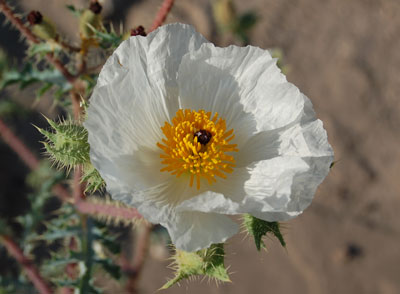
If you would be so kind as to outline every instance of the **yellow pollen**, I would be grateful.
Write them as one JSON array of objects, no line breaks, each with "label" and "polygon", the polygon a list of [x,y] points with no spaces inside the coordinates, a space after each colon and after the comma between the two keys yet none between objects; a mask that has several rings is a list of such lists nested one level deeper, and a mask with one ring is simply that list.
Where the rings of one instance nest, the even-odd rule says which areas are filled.
[{"label": "yellow pollen", "polygon": [[[233,156],[226,153],[238,151],[236,144],[228,143],[234,138],[233,129],[227,131],[225,120],[219,117],[217,112],[211,119],[211,112],[206,112],[203,110],[195,111],[187,109],[184,110],[180,109],[172,120],[172,124],[166,122],[162,128],[165,138],[156,145],[164,151],[160,156],[162,162],[165,166],[160,171],[166,171],[179,177],[183,174],[190,175],[189,184],[191,188],[195,183],[198,190],[200,186],[201,179],[205,179],[210,185],[216,182],[215,176],[226,178],[226,173],[232,173],[235,166],[235,161]],[[211,135],[211,138],[206,139],[200,135],[205,136]]]}]

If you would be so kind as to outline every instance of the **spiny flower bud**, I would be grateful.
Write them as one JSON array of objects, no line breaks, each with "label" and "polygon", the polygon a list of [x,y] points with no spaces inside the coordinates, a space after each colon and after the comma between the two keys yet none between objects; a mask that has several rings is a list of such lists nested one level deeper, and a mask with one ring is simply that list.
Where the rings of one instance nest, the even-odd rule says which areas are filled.
[{"label": "spiny flower bud", "polygon": [[217,281],[229,282],[230,280],[226,269],[224,265],[224,248],[223,244],[212,244],[209,248],[197,251],[198,252],[189,252],[178,250],[172,258],[173,260],[172,267],[176,269],[175,277],[166,283],[161,289],[166,289],[184,279],[199,275],[204,275]]},{"label": "spiny flower bud", "polygon": [[57,38],[57,33],[56,29],[54,25],[50,20],[45,17],[38,11],[32,11],[28,14],[27,19],[28,21],[32,27],[32,31],[35,35],[41,39],[48,41],[48,40],[52,40]]},{"label": "spiny flower bud", "polygon": [[46,137],[47,141],[43,143],[50,158],[60,167],[65,167],[70,169],[80,164],[90,164],[89,153],[88,134],[86,130],[83,126],[74,124],[71,120],[64,121],[58,124],[49,119],[46,118],[47,121],[54,130],[56,132],[50,132],[37,127],[38,131]]},{"label": "spiny flower bud", "polygon": [[136,27],[135,29],[131,29],[131,31],[130,35],[133,36],[139,36],[137,35],[143,36],[147,36],[147,35],[143,26],[139,25],[141,26]]}]

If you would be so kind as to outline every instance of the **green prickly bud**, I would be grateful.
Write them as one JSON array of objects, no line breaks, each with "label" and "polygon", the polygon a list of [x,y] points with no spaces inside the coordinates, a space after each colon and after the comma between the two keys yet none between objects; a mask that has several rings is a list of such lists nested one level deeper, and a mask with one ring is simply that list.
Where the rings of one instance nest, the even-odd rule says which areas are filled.
[{"label": "green prickly bud", "polygon": [[280,224],[277,222],[270,222],[263,220],[257,218],[249,214],[243,214],[243,223],[245,228],[249,234],[253,236],[256,246],[258,251],[260,251],[261,247],[265,248],[265,245],[261,238],[269,233],[272,233],[280,242],[283,247],[285,247],[286,243],[281,233],[280,228]]},{"label": "green prickly bud", "polygon": [[86,9],[81,13],[79,23],[79,27],[81,36],[86,39],[93,37],[95,33],[94,32],[93,28],[96,29],[100,29],[102,26],[102,19],[100,13],[102,9],[101,5],[96,1],[91,3],[89,9]]},{"label": "green prickly bud", "polygon": [[43,143],[50,158],[60,167],[67,167],[69,170],[77,165],[90,163],[89,155],[90,147],[88,143],[88,135],[87,131],[83,126],[75,124],[69,120],[64,121],[58,124],[51,120],[47,118],[46,119],[55,132],[50,132],[37,127],[38,131],[46,137],[47,141]]},{"label": "green prickly bud", "polygon": [[224,244],[212,244],[209,248],[197,251],[198,252],[188,252],[177,250],[174,256],[172,257],[173,261],[172,266],[176,269],[175,277],[167,282],[161,289],[166,289],[181,281],[181,280],[201,275],[206,276],[217,281],[230,282],[230,278],[224,265]]}]

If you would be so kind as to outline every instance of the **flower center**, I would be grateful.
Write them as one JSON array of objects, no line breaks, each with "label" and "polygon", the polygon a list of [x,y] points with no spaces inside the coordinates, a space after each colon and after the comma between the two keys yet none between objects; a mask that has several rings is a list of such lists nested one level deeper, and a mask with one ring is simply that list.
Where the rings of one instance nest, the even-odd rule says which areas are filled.
[{"label": "flower center", "polygon": [[161,129],[166,137],[162,139],[162,143],[157,142],[157,146],[164,151],[160,156],[165,167],[160,170],[170,172],[178,177],[184,174],[190,175],[190,185],[192,188],[195,177],[197,189],[200,189],[200,183],[202,178],[206,179],[210,185],[216,182],[215,176],[226,178],[225,173],[232,173],[235,166],[235,161],[233,156],[226,154],[230,152],[238,152],[237,145],[228,143],[234,138],[233,129],[226,131],[226,124],[224,119],[218,117],[218,112],[211,119],[211,112],[206,112],[203,110],[195,111],[187,109],[184,110],[180,109],[172,120],[172,124],[166,122]]}]

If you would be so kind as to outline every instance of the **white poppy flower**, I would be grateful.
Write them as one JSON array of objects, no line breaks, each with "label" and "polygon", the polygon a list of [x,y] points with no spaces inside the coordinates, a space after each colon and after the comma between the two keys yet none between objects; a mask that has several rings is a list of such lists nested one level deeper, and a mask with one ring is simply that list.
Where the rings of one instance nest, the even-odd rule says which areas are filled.
[{"label": "white poppy flower", "polygon": [[159,223],[167,228],[176,248],[187,251],[195,251],[226,240],[238,231],[238,226],[228,215],[247,213],[266,221],[284,221],[299,215],[310,203],[318,186],[328,173],[334,155],[321,121],[316,119],[310,100],[285,78],[268,51],[253,46],[217,48],[189,26],[181,24],[164,25],[146,37],[136,36],[122,42],[103,67],[91,99],[85,126],[89,132],[90,158],[107,184],[107,189],[113,198],[135,207],[150,222]]}]

